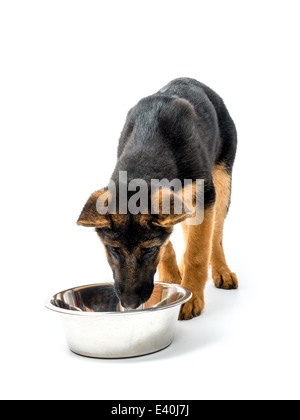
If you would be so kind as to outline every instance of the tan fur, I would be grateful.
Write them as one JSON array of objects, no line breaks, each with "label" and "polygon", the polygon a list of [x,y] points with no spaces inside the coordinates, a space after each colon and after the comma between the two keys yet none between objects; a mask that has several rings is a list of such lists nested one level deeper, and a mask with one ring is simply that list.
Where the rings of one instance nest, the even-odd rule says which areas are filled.
[{"label": "tan fur", "polygon": [[185,254],[188,241],[188,226],[187,226],[185,221],[181,223],[181,225],[183,233],[184,245],[185,243],[183,254],[180,262],[179,269],[181,276],[183,276],[184,262],[184,254]]},{"label": "tan fur", "polygon": [[231,177],[227,172],[223,165],[216,165],[213,174],[213,180],[216,192],[215,213],[215,220],[211,259],[212,273],[213,280],[216,287],[226,289],[234,289],[238,287],[238,281],[235,273],[232,273],[228,267],[225,257],[223,247],[223,233],[224,221],[227,214],[230,199],[231,185]]},{"label": "tan fur", "polygon": [[181,276],[178,268],[176,259],[176,255],[171,242],[170,241],[162,248],[160,260],[158,267],[159,276],[159,280],[163,282],[181,284]]},{"label": "tan fur", "polygon": [[152,308],[152,307],[160,302],[163,298],[162,290],[159,289],[159,288],[155,288],[150,298],[144,305],[144,309]]},{"label": "tan fur", "polygon": [[228,209],[230,199],[231,183],[231,178],[223,165],[218,165],[214,168],[213,179],[216,192],[216,200],[215,204],[212,208],[205,210],[203,223],[199,225],[188,225],[185,220],[181,223],[185,245],[178,275],[178,270],[175,253],[171,244],[167,246],[162,258],[162,262],[159,267],[159,271],[160,279],[164,281],[168,278],[173,278],[172,282],[179,283],[179,278],[182,278],[181,284],[190,289],[193,293],[193,298],[181,308],[180,319],[190,319],[201,314],[204,307],[204,290],[208,275],[209,264],[211,261],[213,279],[216,287],[227,289],[234,289],[238,287],[238,281],[236,275],[230,271],[226,262],[223,247],[223,230],[224,222]]},{"label": "tan fur", "polygon": [[[180,195],[182,194],[176,194],[169,190],[160,189],[157,193],[153,194],[151,198],[152,207],[158,211],[158,220],[153,222],[154,225],[160,226],[164,228],[173,228],[174,225],[183,221],[188,217],[192,217],[193,213],[186,209],[184,209],[182,197]],[[163,214],[163,202],[170,203],[170,214]],[[174,210],[175,206],[175,202],[177,202],[177,205],[181,207],[182,213],[177,215]]]},{"label": "tan fur", "polygon": [[105,205],[107,205],[109,195],[108,191],[104,190],[100,190],[95,192],[90,196],[81,213],[77,222],[78,225],[88,227],[97,227],[101,228],[110,226],[110,221],[108,215],[102,215],[98,213],[97,206],[97,200],[104,194],[106,194],[107,198]]},{"label": "tan fur", "polygon": [[208,272],[211,253],[211,249],[214,221],[214,207],[205,210],[203,223],[199,225],[186,225],[184,229],[186,229],[185,234],[186,240],[185,249],[181,265],[182,275],[182,286],[186,287],[192,291],[193,295],[192,299],[182,306],[179,319],[190,319],[201,314],[204,308],[204,289],[208,276]]}]

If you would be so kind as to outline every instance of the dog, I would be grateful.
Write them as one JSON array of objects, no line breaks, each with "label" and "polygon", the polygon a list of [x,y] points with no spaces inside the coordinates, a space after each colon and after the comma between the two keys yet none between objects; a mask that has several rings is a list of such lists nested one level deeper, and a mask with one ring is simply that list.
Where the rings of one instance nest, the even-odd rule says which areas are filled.
[{"label": "dog", "polygon": [[[155,94],[142,99],[129,112],[119,141],[116,165],[110,180],[115,186],[115,197],[119,197],[124,183],[128,186],[131,181],[141,179],[149,187],[153,179],[178,180],[190,180],[190,184],[180,191],[170,188],[161,189],[150,197],[158,206],[158,211],[151,213],[149,202],[146,212],[131,212],[121,211],[121,201],[115,206],[114,211],[109,211],[108,201],[112,198],[108,187],[93,193],[86,203],[76,224],[83,226],[94,227],[104,246],[108,262],[112,268],[116,293],[125,308],[135,309],[150,298],[154,285],[154,276],[158,268],[159,281],[180,284],[193,292],[192,298],[181,307],[179,319],[186,320],[199,316],[205,307],[204,292],[211,264],[213,282],[218,289],[238,289],[238,278],[229,268],[226,261],[223,246],[223,225],[229,208],[231,193],[232,170],[235,158],[237,145],[237,132],[233,121],[222,99],[210,88],[194,79],[180,78],[171,82]],[[189,220],[195,216],[185,204],[183,193],[186,187],[192,189],[193,203],[196,199],[195,184],[197,180],[204,180],[203,197],[203,212],[202,223],[190,224]],[[185,245],[183,255],[178,267],[175,252],[169,237],[176,223],[181,223]],[[166,199],[170,201],[169,212],[162,211],[163,204]],[[177,200],[182,204],[181,212],[173,211]],[[125,200],[127,206],[133,195],[131,190]],[[126,174],[126,181],[120,181],[120,174]]]}]

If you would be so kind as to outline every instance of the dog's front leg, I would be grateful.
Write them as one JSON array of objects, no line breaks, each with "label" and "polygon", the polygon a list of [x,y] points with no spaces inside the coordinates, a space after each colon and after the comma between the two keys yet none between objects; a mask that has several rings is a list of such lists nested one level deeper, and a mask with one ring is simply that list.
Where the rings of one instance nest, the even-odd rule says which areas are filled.
[{"label": "dog's front leg", "polygon": [[204,308],[204,291],[207,280],[212,246],[212,239],[214,224],[214,208],[205,209],[203,223],[199,225],[187,225],[185,239],[186,240],[185,249],[182,262],[182,271],[183,279],[181,285],[191,290],[193,294],[192,299],[183,305],[178,319],[184,320],[191,319],[200,315]]},{"label": "dog's front leg", "polygon": [[161,252],[161,256],[160,261],[158,267],[159,277],[159,281],[163,282],[181,284],[181,277],[177,263],[176,255],[171,242],[169,241],[163,248]]}]

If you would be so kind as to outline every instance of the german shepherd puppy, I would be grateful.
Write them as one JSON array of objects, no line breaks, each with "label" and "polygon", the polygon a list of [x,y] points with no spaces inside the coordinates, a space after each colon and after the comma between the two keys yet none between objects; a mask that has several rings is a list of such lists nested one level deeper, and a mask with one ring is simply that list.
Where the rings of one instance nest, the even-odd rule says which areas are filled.
[{"label": "german shepherd puppy", "polygon": [[[157,93],[143,99],[129,111],[119,142],[117,163],[111,179],[116,184],[116,196],[120,193],[120,172],[126,170],[128,183],[135,179],[144,179],[149,187],[152,179],[183,180],[190,179],[193,183],[198,179],[204,180],[204,216],[202,224],[194,225],[187,223],[191,213],[185,210],[179,215],[173,211],[175,196],[172,190],[161,192],[156,197],[160,205],[158,215],[150,212],[133,214],[121,212],[119,205],[113,215],[108,211],[104,215],[97,210],[97,201],[108,189],[98,190],[90,196],[77,221],[78,225],[94,227],[104,246],[108,261],[113,271],[116,292],[123,306],[129,308],[136,308],[149,299],[153,290],[154,275],[158,267],[160,281],[180,284],[190,289],[193,294],[193,298],[182,306],[179,319],[190,319],[200,315],[204,307],[204,290],[208,275],[209,265],[211,264],[213,281],[217,288],[228,289],[236,289],[238,285],[237,276],[228,268],[223,249],[223,227],[230,203],[232,169],[235,157],[237,144],[237,135],[234,123],[221,98],[207,86],[195,80],[187,78],[180,78],[171,82]],[[175,223],[181,223],[185,244],[183,256],[179,268],[170,238]],[[164,194],[168,194],[171,204],[169,215],[160,210]]]}]

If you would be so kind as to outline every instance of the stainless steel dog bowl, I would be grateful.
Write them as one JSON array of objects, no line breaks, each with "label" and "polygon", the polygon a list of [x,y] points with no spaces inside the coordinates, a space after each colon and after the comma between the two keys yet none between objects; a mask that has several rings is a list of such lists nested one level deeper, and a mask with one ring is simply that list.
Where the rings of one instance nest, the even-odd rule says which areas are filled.
[{"label": "stainless steel dog bowl", "polygon": [[192,294],[189,290],[178,285],[158,282],[154,286],[154,290],[149,300],[138,309],[129,311],[122,307],[114,290],[113,283],[96,284],[78,287],[55,294],[52,298],[47,301],[46,307],[58,313],[63,323],[69,348],[75,353],[86,356],[100,358],[119,358],[139,356],[159,351],[170,345],[173,340],[176,323],[181,305],[190,299]]}]

